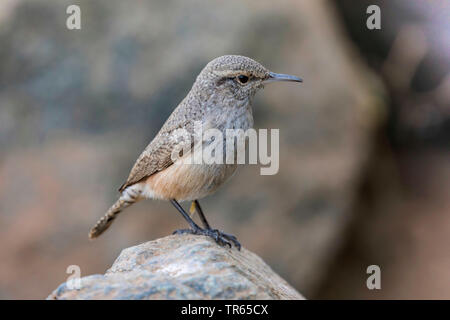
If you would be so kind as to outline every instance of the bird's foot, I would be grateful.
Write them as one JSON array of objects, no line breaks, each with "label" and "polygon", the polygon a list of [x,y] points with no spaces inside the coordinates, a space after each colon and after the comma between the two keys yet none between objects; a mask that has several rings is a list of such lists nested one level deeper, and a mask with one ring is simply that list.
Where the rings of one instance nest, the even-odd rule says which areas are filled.
[{"label": "bird's foot", "polygon": [[200,228],[195,230],[193,229],[180,229],[173,232],[173,234],[184,234],[189,233],[187,234],[203,235],[208,236],[214,239],[219,245],[224,246],[226,245],[232,248],[232,242],[239,251],[241,249],[241,245],[235,236],[228,234],[216,229],[202,229]]}]

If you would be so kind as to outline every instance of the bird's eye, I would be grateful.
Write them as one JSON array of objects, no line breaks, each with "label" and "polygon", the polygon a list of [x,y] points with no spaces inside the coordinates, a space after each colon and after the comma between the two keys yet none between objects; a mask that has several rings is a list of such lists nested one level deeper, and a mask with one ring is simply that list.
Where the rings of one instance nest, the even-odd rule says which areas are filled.
[{"label": "bird's eye", "polygon": [[248,76],[244,75],[239,75],[237,78],[238,82],[242,84],[244,84],[248,82],[249,78]]}]

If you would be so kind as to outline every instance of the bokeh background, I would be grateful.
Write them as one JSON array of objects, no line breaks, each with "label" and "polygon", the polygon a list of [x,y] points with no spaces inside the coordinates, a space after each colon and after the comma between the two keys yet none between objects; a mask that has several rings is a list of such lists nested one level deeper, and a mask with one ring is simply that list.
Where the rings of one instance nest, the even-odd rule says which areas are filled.
[{"label": "bokeh background", "polygon": [[[273,71],[298,75],[306,80],[301,86],[273,84],[257,95],[254,105],[255,128],[280,128],[280,172],[274,176],[261,176],[257,165],[243,167],[220,191],[201,202],[211,224],[236,235],[247,248],[257,253],[277,272],[308,298],[427,298],[450,299],[450,5],[446,0],[336,1],[173,1],[130,1],[1,0],[0,11],[0,299],[42,299],[67,278],[66,267],[79,264],[82,276],[104,272],[124,248],[167,235],[186,224],[170,204],[156,201],[141,202],[125,211],[107,233],[94,242],[87,241],[88,230],[113,202],[134,161],[189,89],[198,73],[209,60],[226,53],[251,56]],[[66,7],[72,3],[81,6],[82,30],[66,29]],[[382,290],[366,289],[366,267],[373,264],[381,266]],[[381,30],[366,29],[366,7],[372,3],[381,6]]]}]

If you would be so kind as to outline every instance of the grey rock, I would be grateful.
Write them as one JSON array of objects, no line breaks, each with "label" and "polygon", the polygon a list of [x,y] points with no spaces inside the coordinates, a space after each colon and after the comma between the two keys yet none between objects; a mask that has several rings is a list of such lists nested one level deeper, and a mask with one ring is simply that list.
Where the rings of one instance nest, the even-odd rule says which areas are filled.
[{"label": "grey rock", "polygon": [[170,236],[131,247],[123,250],[110,269],[103,275],[93,275],[81,278],[81,289],[70,289],[66,283],[62,283],[47,299],[305,299],[300,294],[270,268],[260,257],[244,248],[239,252],[236,248],[220,247],[211,239],[203,236],[183,235]]}]

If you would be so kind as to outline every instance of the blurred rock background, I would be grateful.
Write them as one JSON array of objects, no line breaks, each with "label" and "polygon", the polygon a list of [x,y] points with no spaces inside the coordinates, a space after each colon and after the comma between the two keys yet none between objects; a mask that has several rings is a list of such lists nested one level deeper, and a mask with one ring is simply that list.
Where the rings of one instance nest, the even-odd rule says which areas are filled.
[{"label": "blurred rock background", "polygon": [[[448,33],[427,30],[440,22],[449,6],[437,1],[442,8],[427,11],[413,5],[421,1],[378,1],[382,11],[382,31],[369,31],[365,26],[367,4],[352,5],[349,1],[229,1],[225,2],[185,1],[92,1],[10,0],[0,2],[0,275],[0,298],[43,298],[69,276],[66,272],[68,265],[80,265],[82,276],[104,272],[124,248],[167,235],[186,224],[169,203],[147,200],[128,209],[106,234],[94,242],[88,242],[87,231],[117,197],[117,188],[122,184],[135,160],[191,86],[197,74],[209,60],[224,54],[244,54],[261,62],[272,70],[302,76],[305,80],[302,86],[272,84],[257,96],[254,104],[255,128],[280,128],[280,172],[274,176],[259,176],[259,166],[244,166],[218,193],[205,199],[202,203],[211,224],[238,236],[242,244],[257,254],[307,298],[450,297],[450,263],[448,254],[450,215],[448,143],[449,129]],[[365,269],[371,264],[382,266],[382,291],[367,291]],[[66,7],[71,4],[81,5],[83,29],[72,32],[66,28]],[[440,60],[418,54],[407,60],[412,49],[436,53]],[[412,15],[415,25],[402,33],[400,26],[408,25]],[[399,63],[419,60],[422,64],[409,64],[410,70]],[[415,83],[406,78],[421,72]],[[405,6],[415,14],[404,15]],[[421,19],[420,12],[429,12]]]}]

